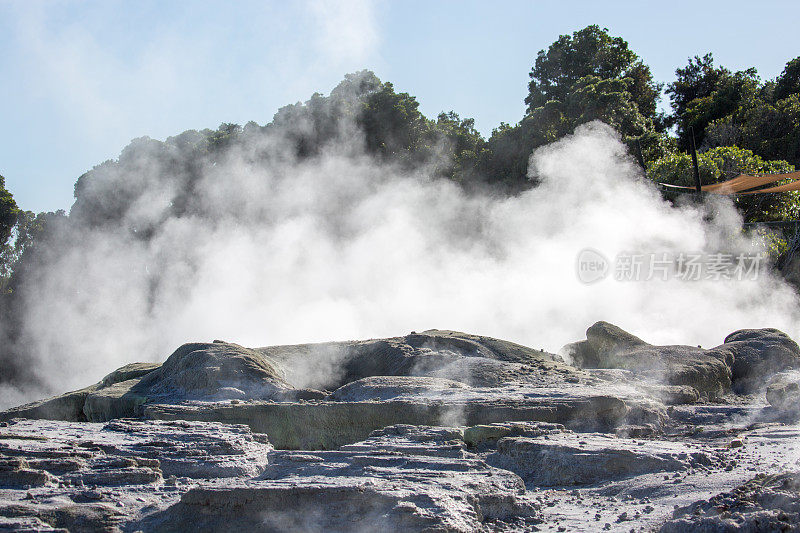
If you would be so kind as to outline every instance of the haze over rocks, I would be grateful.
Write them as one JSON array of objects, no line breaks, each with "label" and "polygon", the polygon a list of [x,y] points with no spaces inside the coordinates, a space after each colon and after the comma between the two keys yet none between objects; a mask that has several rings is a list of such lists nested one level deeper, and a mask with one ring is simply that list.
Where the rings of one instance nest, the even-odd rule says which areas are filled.
[{"label": "haze over rocks", "polygon": [[[185,344],[160,364],[132,363],[114,371],[94,386],[0,412],[0,525],[6,529],[114,531],[252,530],[257,531],[477,531],[520,531],[557,525],[571,531],[697,528],[730,520],[699,500],[740,498],[754,487],[786,492],[788,498],[799,498],[796,482],[764,482],[764,476],[800,469],[800,414],[791,396],[800,364],[800,349],[786,335],[774,329],[737,331],[715,348],[652,345],[612,324],[599,322],[587,329],[587,339],[565,346],[561,356],[494,338],[443,330],[431,330],[388,339],[252,348],[220,341]],[[766,516],[777,525],[795,508],[784,499],[758,495],[758,517],[749,507],[729,523],[752,523]],[[338,369],[317,374],[308,369]]]}]

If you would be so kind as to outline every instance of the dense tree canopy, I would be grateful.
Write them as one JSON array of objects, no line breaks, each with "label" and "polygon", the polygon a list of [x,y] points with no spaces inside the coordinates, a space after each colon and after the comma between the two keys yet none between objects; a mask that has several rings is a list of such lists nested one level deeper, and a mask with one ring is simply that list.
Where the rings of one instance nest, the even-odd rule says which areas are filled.
[{"label": "dense tree canopy", "polygon": [[[19,211],[0,176],[0,236],[4,245],[3,257],[5,277],[51,220],[69,219],[71,223],[117,227],[145,240],[157,232],[159,221],[170,216],[209,216],[196,189],[199,180],[220,161],[235,154],[259,167],[290,155],[298,159],[315,158],[330,147],[343,148],[354,139],[364,151],[388,163],[410,168],[421,165],[466,187],[491,187],[513,193],[535,185],[537,176],[528,176],[528,158],[536,148],[557,140],[584,123],[598,119],[616,128],[634,156],[646,164],[653,180],[685,184],[690,175],[688,151],[693,131],[700,153],[701,176],[705,183],[724,178],[732,172],[771,172],[788,170],[800,164],[800,57],[789,61],[779,77],[762,83],[754,68],[736,72],[715,64],[712,54],[692,57],[685,66],[676,69],[676,79],[666,87],[673,113],[666,117],[657,112],[662,85],[654,81],[649,67],[622,37],[610,35],[607,29],[592,25],[561,37],[537,54],[530,73],[526,113],[517,124],[500,124],[486,140],[475,129],[474,121],[450,111],[429,119],[421,111],[417,99],[367,70],[350,74],[327,96],[315,94],[308,100],[280,108],[268,125],[224,123],[214,130],[188,131],[162,141],[146,138],[134,139],[115,160],[102,163],[80,177],[75,184],[75,201],[68,218],[54,213],[47,216]],[[784,195],[787,200],[764,206],[762,218],[793,217],[793,195]],[[268,144],[256,141],[264,134],[281,142]],[[162,218],[137,214],[161,209]],[[740,207],[754,213],[753,204],[742,201]],[[234,205],[226,216],[239,216]],[[675,125],[675,138],[666,128]]]},{"label": "dense tree canopy", "polygon": [[636,154],[650,160],[666,155],[671,150],[671,143],[665,132],[665,118],[656,112],[661,86],[655,82],[649,69],[623,38],[611,36],[606,29],[593,25],[568,35],[563,35],[547,49],[539,52],[530,74],[529,93],[524,102],[528,105],[526,116],[516,125],[503,124],[494,131],[487,144],[488,149],[480,163],[481,174],[511,190],[518,190],[530,185],[527,174],[528,157],[535,148],[554,141],[571,132],[579,125],[594,120],[601,120],[615,127]]},{"label": "dense tree canopy", "polygon": [[774,81],[762,82],[754,68],[733,73],[724,67],[715,67],[712,54],[690,59],[687,66],[676,70],[676,80],[667,87],[673,109],[672,121],[677,127],[678,147],[684,150],[690,149],[692,131],[698,147],[735,146],[749,149],[767,159],[781,159],[800,165],[800,104],[800,57],[790,61],[781,75]]},{"label": "dense tree canopy", "polygon": [[777,79],[773,96],[775,100],[782,100],[789,97],[800,94],[800,56],[788,62],[783,72]]},{"label": "dense tree canopy", "polygon": [[[689,59],[688,64],[676,70],[676,79],[667,88],[673,112],[669,119],[676,127],[677,147],[684,152],[674,152],[650,163],[648,170],[649,178],[659,182],[687,185],[693,184],[690,154],[693,136],[699,152],[698,159],[701,181],[706,184],[730,178],[739,173],[758,174],[782,173],[792,171],[800,164],[800,57],[789,61],[781,75],[774,80],[762,81],[754,68],[735,72],[715,64],[711,53]],[[734,201],[748,221],[797,220],[800,216],[800,195],[795,192],[777,194],[737,196]]]}]

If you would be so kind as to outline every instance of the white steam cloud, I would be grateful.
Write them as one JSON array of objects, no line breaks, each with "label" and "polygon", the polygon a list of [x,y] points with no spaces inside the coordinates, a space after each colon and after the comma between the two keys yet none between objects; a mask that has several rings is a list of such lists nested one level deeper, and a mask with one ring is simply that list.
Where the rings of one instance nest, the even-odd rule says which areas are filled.
[{"label": "white steam cloud", "polygon": [[[250,163],[253,150],[283,153],[286,142],[276,135],[262,135],[205,173],[194,194],[216,218],[169,217],[150,241],[135,240],[122,231],[96,230],[83,232],[50,259],[26,291],[25,341],[39,357],[34,363],[53,392],[85,386],[126,362],[162,360],[181,343],[218,338],[251,346],[394,336],[431,328],[452,329],[493,336],[552,351],[583,337],[586,328],[599,319],[615,323],[652,343],[717,345],[731,331],[747,327],[778,327],[797,339],[798,307],[793,290],[768,274],[754,281],[680,281],[622,282],[609,279],[587,286],[578,280],[574,266],[578,253],[589,246],[612,258],[619,252],[685,252],[749,249],[734,210],[728,203],[672,208],[645,182],[614,131],[600,122],[581,126],[573,135],[534,152],[529,163],[542,184],[514,198],[467,193],[448,180],[432,178],[426,170],[407,172],[364,155],[356,132],[318,157],[302,160],[287,156],[268,168]],[[175,186],[153,181],[124,221],[135,228],[167,216]],[[145,150],[137,155],[145,183],[152,161]],[[119,176],[109,182],[110,195],[132,176]]]}]

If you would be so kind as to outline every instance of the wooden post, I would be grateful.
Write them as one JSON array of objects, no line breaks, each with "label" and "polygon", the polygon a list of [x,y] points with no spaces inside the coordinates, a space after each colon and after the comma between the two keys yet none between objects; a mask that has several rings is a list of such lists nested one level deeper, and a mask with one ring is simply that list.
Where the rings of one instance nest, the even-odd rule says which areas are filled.
[{"label": "wooden post", "polygon": [[691,139],[693,170],[696,188],[696,192],[699,197],[701,194],[701,184],[699,172],[699,168],[696,150],[694,131],[693,128],[690,128],[691,134]]},{"label": "wooden post", "polygon": [[640,140],[641,139],[637,138],[637,158],[640,165],[646,177],[647,171],[647,170],[642,151],[641,146]]}]

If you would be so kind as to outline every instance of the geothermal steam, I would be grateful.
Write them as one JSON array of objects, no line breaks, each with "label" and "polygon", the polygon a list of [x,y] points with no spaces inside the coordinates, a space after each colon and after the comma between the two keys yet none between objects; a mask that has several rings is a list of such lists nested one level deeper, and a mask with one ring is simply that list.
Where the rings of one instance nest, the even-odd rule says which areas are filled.
[{"label": "geothermal steam", "polygon": [[[214,218],[166,216],[176,186],[170,183],[148,183],[124,221],[133,228],[158,219],[158,233],[146,243],[115,230],[73,230],[64,249],[52,254],[26,289],[26,341],[38,358],[32,363],[52,391],[62,391],[88,384],[127,362],[163,360],[176,346],[188,341],[222,339],[250,346],[393,336],[435,327],[494,336],[553,351],[583,336],[585,328],[599,319],[610,321],[654,343],[716,345],[733,329],[777,326],[797,339],[797,305],[792,291],[769,274],[749,281],[615,281],[613,277],[587,286],[576,277],[575,264],[578,253],[589,246],[610,258],[621,252],[662,253],[750,250],[733,207],[724,202],[672,209],[646,181],[613,130],[597,122],[579,127],[573,135],[533,153],[529,168],[542,184],[514,198],[466,193],[450,181],[432,178],[428,170],[404,171],[364,155],[358,133],[351,132],[320,156],[301,161],[288,156],[267,168],[252,164],[247,150],[284,150],[283,140],[265,134],[206,172],[195,194]],[[109,199],[123,182],[147,179],[149,166],[160,164],[139,153],[142,175],[113,177],[108,186]],[[18,395],[2,398],[6,406],[20,399]]]}]

